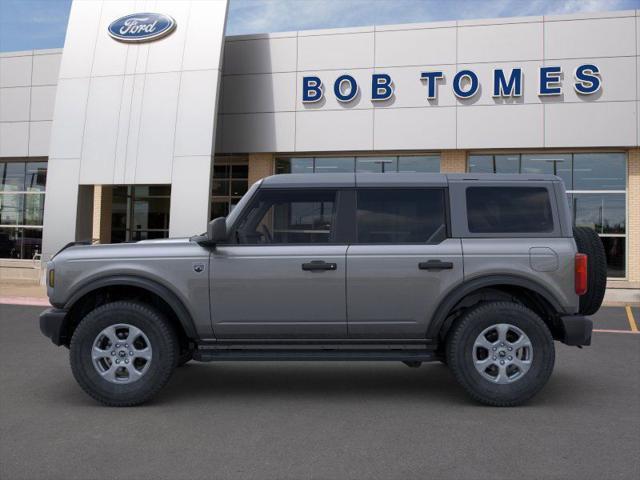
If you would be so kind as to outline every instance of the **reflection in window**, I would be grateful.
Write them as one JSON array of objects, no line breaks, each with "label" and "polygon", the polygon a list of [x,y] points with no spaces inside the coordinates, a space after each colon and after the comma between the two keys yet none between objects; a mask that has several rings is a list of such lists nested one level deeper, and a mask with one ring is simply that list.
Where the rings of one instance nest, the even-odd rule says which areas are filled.
[{"label": "reflection in window", "polygon": [[31,259],[41,251],[41,244],[47,167],[47,161],[7,161],[0,163],[0,258]]},{"label": "reflection in window", "polygon": [[381,173],[406,172],[419,172],[438,173],[440,169],[440,155],[409,155],[399,156],[369,155],[367,156],[343,157],[284,157],[276,159],[276,174],[297,173],[343,173],[358,172]]},{"label": "reflection in window", "polygon": [[398,156],[398,172],[412,172],[435,173],[440,173],[440,157],[436,155],[431,155],[427,156]]},{"label": "reflection in window", "polygon": [[229,213],[247,191],[248,187],[249,166],[246,157],[215,157],[214,162],[211,196],[211,219],[223,216],[227,216]]},{"label": "reflection in window", "polygon": [[328,157],[326,158],[315,158],[314,167],[315,173],[344,173],[353,172],[355,167],[355,157]]},{"label": "reflection in window", "polygon": [[326,243],[331,242],[335,215],[335,191],[317,190],[263,190],[247,209],[239,223],[236,236],[239,244],[297,244]]},{"label": "reflection in window", "polygon": [[358,157],[356,160],[356,172],[385,173],[397,172],[398,166],[398,161],[397,157],[392,157],[375,156],[371,157]]},{"label": "reflection in window", "polygon": [[171,187],[167,185],[138,185],[134,186],[114,186],[112,204],[112,229],[111,242],[116,243],[130,241],[137,241],[149,239],[168,238],[169,232],[170,199]]},{"label": "reflection in window", "polygon": [[587,153],[587,154],[574,154],[574,179],[573,190],[626,190],[626,155],[623,153]]},{"label": "reflection in window", "polygon": [[[600,152],[596,153],[567,153],[513,154],[508,156],[519,159],[519,173],[546,173],[558,175],[564,181],[567,191],[575,225],[592,227],[601,236],[607,255],[609,277],[622,277],[626,276],[625,261],[626,239],[626,189],[627,177],[626,154],[618,152]],[[513,167],[500,162],[501,155],[484,154],[480,155],[472,154],[468,160],[468,172],[512,173]]]},{"label": "reflection in window", "polygon": [[564,181],[566,187],[569,188],[572,184],[572,154],[527,154],[522,156],[521,172],[532,174],[550,174],[558,176]]},{"label": "reflection in window", "polygon": [[442,189],[362,189],[357,192],[357,233],[358,243],[429,243],[433,244],[441,242],[446,236],[444,193]]},{"label": "reflection in window", "polygon": [[543,187],[469,187],[466,191],[466,199],[469,231],[473,233],[549,233],[553,231],[553,219],[548,190]]},{"label": "reflection in window", "polygon": [[575,226],[583,226],[593,228],[598,234],[624,234],[626,221],[625,214],[625,194],[570,194],[573,200],[572,205]]}]

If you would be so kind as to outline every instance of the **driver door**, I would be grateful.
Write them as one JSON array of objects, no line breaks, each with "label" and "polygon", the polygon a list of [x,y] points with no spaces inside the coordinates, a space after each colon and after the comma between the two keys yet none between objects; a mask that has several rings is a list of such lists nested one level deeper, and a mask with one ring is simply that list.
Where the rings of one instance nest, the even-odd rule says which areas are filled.
[{"label": "driver door", "polygon": [[340,234],[337,230],[340,193],[334,189],[265,189],[259,191],[231,228],[229,244],[217,246],[211,257],[211,304],[213,331],[217,338],[347,338],[346,304],[346,258],[347,244],[340,242]]}]

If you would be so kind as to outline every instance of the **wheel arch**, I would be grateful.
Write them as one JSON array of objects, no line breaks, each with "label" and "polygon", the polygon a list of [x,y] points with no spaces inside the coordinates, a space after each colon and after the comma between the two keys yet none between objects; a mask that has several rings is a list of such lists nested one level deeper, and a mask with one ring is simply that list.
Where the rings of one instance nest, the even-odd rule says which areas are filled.
[{"label": "wheel arch", "polygon": [[184,304],[176,294],[167,287],[147,278],[130,275],[115,275],[93,280],[74,291],[64,305],[64,309],[68,311],[65,323],[64,342],[67,346],[75,328],[86,313],[97,306],[118,299],[141,299],[153,305],[167,315],[184,343],[197,338],[197,334],[192,316]]},{"label": "wheel arch", "polygon": [[558,312],[564,311],[560,302],[545,286],[529,279],[514,275],[490,275],[462,283],[449,292],[446,297],[438,306],[428,327],[426,337],[438,341],[442,340],[446,335],[458,312],[467,308],[469,304],[474,305],[483,301],[492,301],[510,299],[516,299],[538,313],[556,336],[556,326],[555,321]]}]

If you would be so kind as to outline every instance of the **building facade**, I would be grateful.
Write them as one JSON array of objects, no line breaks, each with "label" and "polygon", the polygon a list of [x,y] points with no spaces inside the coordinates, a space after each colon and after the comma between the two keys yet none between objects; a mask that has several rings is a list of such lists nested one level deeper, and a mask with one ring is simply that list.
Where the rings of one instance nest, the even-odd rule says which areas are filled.
[{"label": "building facade", "polygon": [[208,219],[227,214],[251,183],[267,175],[292,172],[374,171],[383,174],[401,171],[524,173],[553,173],[564,179],[575,223],[597,229],[608,256],[610,280],[634,287],[640,286],[640,11],[415,24],[224,37],[225,1],[155,1],[154,11],[174,18],[176,27],[163,38],[143,43],[124,43],[109,36],[109,27],[117,19],[140,11],[139,2],[73,2],[64,50],[0,53],[0,275],[33,276],[33,266],[71,240],[111,242],[190,235],[204,231]]}]

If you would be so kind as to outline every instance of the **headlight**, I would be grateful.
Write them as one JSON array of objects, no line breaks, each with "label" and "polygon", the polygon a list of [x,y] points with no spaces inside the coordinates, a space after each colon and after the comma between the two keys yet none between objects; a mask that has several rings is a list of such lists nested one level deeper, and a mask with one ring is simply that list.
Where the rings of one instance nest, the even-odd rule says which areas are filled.
[{"label": "headlight", "polygon": [[55,278],[55,270],[53,269],[49,269],[48,274],[48,284],[50,288],[54,288]]}]

